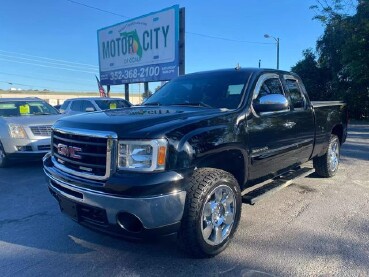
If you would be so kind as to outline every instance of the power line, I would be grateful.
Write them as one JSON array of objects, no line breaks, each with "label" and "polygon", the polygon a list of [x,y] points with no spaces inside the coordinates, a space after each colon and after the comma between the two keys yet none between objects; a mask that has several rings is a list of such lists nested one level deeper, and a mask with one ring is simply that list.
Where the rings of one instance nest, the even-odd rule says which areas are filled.
[{"label": "power line", "polygon": [[187,32],[185,33],[190,34],[205,37],[209,38],[222,40],[236,42],[242,43],[259,44],[267,45],[269,44],[273,44],[275,43],[265,42],[258,42],[242,40],[239,40],[227,38],[215,36],[203,34],[191,32]]},{"label": "power line", "polygon": [[[10,85],[14,85],[27,87],[31,88],[38,87],[42,87],[40,86],[38,86],[29,84],[15,83],[17,82],[2,81],[0,80],[1,83],[6,83]],[[46,87],[42,86],[43,90],[44,89],[53,90],[57,90],[56,88],[48,87]]]},{"label": "power line", "polygon": [[[214,39],[236,42],[241,43],[260,44],[265,45],[272,44],[274,43],[262,42],[256,42],[243,40],[239,40],[222,37],[209,35],[191,32],[186,32],[184,33],[195,35],[209,38]],[[97,10],[101,12],[112,14],[117,16],[125,18],[130,18],[124,15],[111,12],[107,10],[102,9],[82,3],[72,0],[65,0],[67,1],[76,4],[80,5],[93,9]]]},{"label": "power line", "polygon": [[71,0],[65,0],[74,4],[80,5],[88,8],[98,10],[98,11],[107,13],[117,16],[124,18],[129,18],[129,17],[109,11],[101,9],[97,7],[92,6],[79,2]]},{"label": "power line", "polygon": [[[40,78],[36,76],[24,75],[17,74],[4,72],[0,72],[0,74],[8,75],[12,76],[16,76],[28,78],[36,78],[40,80],[44,80],[49,81],[53,80],[54,81],[60,81],[65,83],[65,81],[63,80],[50,79],[46,79]],[[91,80],[79,78],[76,78],[72,76],[68,76],[67,79],[78,80],[84,82],[90,82]],[[42,76],[48,76],[43,74],[42,74]],[[94,78],[93,77],[94,82],[96,82]]]},{"label": "power line", "polygon": [[0,82],[9,84],[10,85],[18,85],[22,86],[33,87],[32,85],[29,85],[18,83],[7,81],[1,81],[0,79]]},{"label": "power line", "polygon": [[84,63],[74,62],[66,60],[60,59],[55,59],[41,56],[31,55],[23,53],[1,50],[0,48],[0,52],[11,54],[13,54],[25,56],[42,59],[53,61],[61,62],[66,63],[74,64],[78,65],[91,67],[95,68],[99,68],[98,67],[97,65],[93,65]]},{"label": "power line", "polygon": [[[27,75],[15,74],[0,72],[0,75],[5,75],[21,77],[26,78],[37,80],[53,82],[66,84],[65,83],[67,82],[62,80],[49,79],[36,77]],[[83,86],[86,84],[83,84],[75,82],[70,82],[68,79],[67,83],[70,84],[74,84],[78,85]],[[96,85],[95,84],[91,84],[87,86],[96,87]],[[89,80],[86,79],[85,82],[91,82],[91,80],[95,81],[93,79]]]},{"label": "power line", "polygon": [[[71,65],[63,63],[61,63],[50,61],[46,61],[38,59],[27,58],[23,57],[9,55],[3,54],[0,53],[0,57],[4,57],[8,58],[24,60],[30,61],[34,61],[36,62],[50,64],[55,65],[64,66],[72,68],[81,69],[85,69],[85,66],[79,65]],[[87,69],[91,70],[95,70],[98,68],[94,69],[92,68],[87,68]]]},{"label": "power line", "polygon": [[[5,83],[10,85],[14,85],[28,87],[34,90],[33,88],[37,87],[41,89],[39,90],[46,89],[51,91],[52,90],[56,92],[59,90],[58,88],[46,86],[47,87],[36,85],[26,84],[13,82],[5,81],[0,80],[0,83]],[[91,92],[90,90],[80,89],[81,90],[69,88],[65,88],[64,91],[71,91],[80,92],[84,90],[85,91]]]},{"label": "power line", "polygon": [[64,70],[79,72],[87,73],[92,74],[96,74],[96,71],[88,71],[75,69],[52,66],[41,64],[30,63],[21,61],[11,60],[6,59],[2,58],[0,58],[0,60],[8,62],[13,62],[18,63],[31,65],[36,66],[51,68],[59,69]]}]

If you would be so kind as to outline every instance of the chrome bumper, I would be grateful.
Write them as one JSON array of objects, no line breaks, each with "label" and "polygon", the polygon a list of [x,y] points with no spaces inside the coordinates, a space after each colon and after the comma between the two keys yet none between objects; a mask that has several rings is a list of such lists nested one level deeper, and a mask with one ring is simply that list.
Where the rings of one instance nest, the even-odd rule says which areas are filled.
[{"label": "chrome bumper", "polygon": [[[49,179],[49,188],[60,195],[79,203],[100,208],[105,210],[109,224],[113,225],[117,225],[117,213],[124,212],[130,213],[138,217],[146,229],[151,229],[163,227],[181,221],[183,213],[186,195],[186,191],[175,192],[169,194],[145,198],[125,198],[74,186],[63,181],[57,179],[45,171],[45,172]],[[75,195],[83,195],[80,197],[76,197],[57,188],[53,183],[66,189],[66,191],[73,191]]]}]

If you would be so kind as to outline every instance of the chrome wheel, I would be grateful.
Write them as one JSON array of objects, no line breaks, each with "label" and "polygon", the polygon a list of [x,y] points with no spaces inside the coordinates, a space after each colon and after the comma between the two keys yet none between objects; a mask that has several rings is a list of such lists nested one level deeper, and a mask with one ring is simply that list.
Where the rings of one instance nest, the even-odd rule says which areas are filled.
[{"label": "chrome wheel", "polygon": [[202,229],[201,229],[203,238],[208,244],[213,245],[218,245],[222,243],[230,234],[235,220],[236,208],[236,202],[235,195],[231,188],[225,185],[222,185],[217,187],[210,193],[202,210],[201,216],[202,224]]},{"label": "chrome wheel", "polygon": [[331,141],[330,146],[329,144],[328,155],[329,167],[332,172],[336,171],[338,167],[339,161],[340,151],[339,147],[340,148],[339,142],[337,138],[335,138],[335,139]]}]

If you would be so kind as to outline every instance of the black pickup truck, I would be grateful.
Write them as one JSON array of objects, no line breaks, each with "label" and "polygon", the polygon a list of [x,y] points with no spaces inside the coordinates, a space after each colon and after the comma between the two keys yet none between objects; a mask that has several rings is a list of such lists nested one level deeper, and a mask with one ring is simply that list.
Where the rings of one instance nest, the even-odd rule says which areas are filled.
[{"label": "black pickup truck", "polygon": [[239,224],[242,204],[241,191],[261,180],[278,176],[312,159],[316,173],[323,177],[332,177],[338,169],[340,147],[347,136],[347,117],[346,104],[339,102],[311,102],[300,78],[291,72],[262,69],[243,69],[237,68],[189,74],[179,77],[167,83],[140,106],[92,113],[62,118],[53,125],[52,140],[52,151],[43,158],[50,192],[58,201],[62,211],[84,226],[115,235],[140,239],[160,235],[177,234],[179,245],[193,257],[215,256],[227,247]]}]

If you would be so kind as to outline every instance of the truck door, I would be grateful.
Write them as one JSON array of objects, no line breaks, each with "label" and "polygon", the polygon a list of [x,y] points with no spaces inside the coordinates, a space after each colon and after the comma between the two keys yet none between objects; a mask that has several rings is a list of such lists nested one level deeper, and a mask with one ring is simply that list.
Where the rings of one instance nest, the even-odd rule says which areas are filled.
[{"label": "truck door", "polygon": [[[298,153],[302,143],[297,137],[303,137],[298,132],[300,126],[303,122],[302,118],[296,120],[296,112],[294,111],[291,102],[289,110],[256,114],[251,102],[251,114],[248,119],[247,124],[249,154],[251,163],[249,167],[249,179],[255,179],[271,173],[275,173],[283,169],[298,163],[301,159],[302,154]],[[280,94],[290,99],[288,95],[279,75],[273,73],[269,73],[261,76],[258,80],[253,93],[252,99],[255,100],[267,94]],[[306,140],[302,144],[313,144],[313,138],[306,135]],[[314,130],[313,125],[310,130]],[[307,127],[302,128],[306,131]]]},{"label": "truck door", "polygon": [[286,89],[286,94],[288,95],[291,105],[291,113],[293,120],[296,124],[293,131],[294,135],[294,141],[291,142],[299,147],[293,152],[297,163],[303,163],[307,161],[310,157],[312,153],[314,145],[315,127],[315,122],[313,109],[307,97],[306,92],[302,83],[299,79],[294,76],[290,75],[284,75],[283,78]]}]

